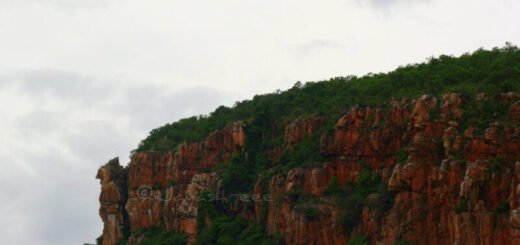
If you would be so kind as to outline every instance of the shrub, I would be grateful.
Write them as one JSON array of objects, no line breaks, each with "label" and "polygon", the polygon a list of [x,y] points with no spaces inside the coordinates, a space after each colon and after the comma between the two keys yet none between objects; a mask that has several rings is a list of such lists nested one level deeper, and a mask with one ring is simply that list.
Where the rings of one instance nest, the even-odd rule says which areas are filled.
[{"label": "shrub", "polygon": [[324,190],[324,194],[327,195],[336,195],[341,194],[342,191],[341,188],[338,187],[338,180],[336,176],[333,176],[330,180],[328,184],[326,189]]},{"label": "shrub", "polygon": [[496,209],[495,208],[495,212],[499,214],[503,214],[509,212],[510,210],[510,206],[508,202],[507,201],[503,201],[505,202],[500,203]]},{"label": "shrub", "polygon": [[269,237],[265,234],[261,226],[255,223],[251,222],[248,223],[243,217],[235,217],[224,215],[222,215],[212,220],[213,221],[209,226],[199,230],[195,244],[205,245],[208,244],[226,244],[249,245],[266,244],[264,245],[273,244],[282,244],[280,241]]},{"label": "shrub", "polygon": [[116,245],[127,245],[127,242],[129,241],[125,240],[121,240],[117,242]]},{"label": "shrub", "polygon": [[315,207],[311,206],[307,206],[309,207],[305,207],[303,211],[304,211],[305,218],[310,221],[314,221],[319,219],[320,214],[319,210]]},{"label": "shrub", "polygon": [[155,228],[147,229],[135,233],[134,236],[144,235],[144,240],[139,245],[182,245],[186,244],[186,238],[184,234],[177,233],[176,231],[171,231]]},{"label": "shrub", "polygon": [[463,200],[459,202],[454,208],[455,213],[460,214],[460,213],[467,212],[468,210],[468,206],[466,201],[464,200]]},{"label": "shrub", "polygon": [[170,187],[172,187],[176,185],[176,184],[175,180],[169,180],[168,185]]},{"label": "shrub", "polygon": [[404,164],[408,159],[408,155],[406,151],[406,149],[402,148],[402,150],[401,148],[397,154],[396,158],[396,162],[399,164]]},{"label": "shrub", "polygon": [[255,174],[255,170],[250,168],[253,167],[246,160],[244,154],[237,155],[239,156],[234,157],[227,163],[220,164],[216,167],[222,180],[222,186],[228,193],[233,194],[247,193],[251,191],[253,185]]},{"label": "shrub", "polygon": [[393,245],[409,245],[410,243],[408,241],[402,240],[398,240],[394,242]]},{"label": "shrub", "polygon": [[103,241],[103,235],[100,235],[96,240],[96,244],[98,245],[102,245]]},{"label": "shrub", "polygon": [[498,157],[500,158],[496,158],[489,160],[488,165],[488,169],[489,173],[495,173],[500,172],[508,167],[508,162],[506,159],[502,158]]},{"label": "shrub", "polygon": [[217,240],[217,245],[230,245],[235,244],[234,238],[229,235],[225,235],[221,237]]},{"label": "shrub", "polygon": [[305,196],[304,192],[303,187],[298,187],[287,193],[287,197],[293,202],[300,203],[305,199],[304,194]]},{"label": "shrub", "polygon": [[347,245],[369,245],[369,243],[367,237],[360,235],[354,235],[347,243]]}]

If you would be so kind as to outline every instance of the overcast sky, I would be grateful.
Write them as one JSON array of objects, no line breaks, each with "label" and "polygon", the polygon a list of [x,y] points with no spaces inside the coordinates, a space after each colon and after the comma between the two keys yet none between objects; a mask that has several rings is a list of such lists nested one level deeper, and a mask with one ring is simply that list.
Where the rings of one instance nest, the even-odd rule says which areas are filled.
[{"label": "overcast sky", "polygon": [[186,116],[208,113],[221,104],[229,105],[257,94],[291,87],[295,82],[326,79],[336,76],[361,75],[370,72],[390,71],[400,65],[424,61],[426,57],[447,54],[457,55],[483,47],[503,46],[505,41],[520,44],[520,0],[336,0],[312,1],[302,0],[270,1],[247,0],[193,1],[155,0],[0,0],[0,234],[1,244],[22,244],[67,245],[93,241],[102,233],[102,224],[98,215],[99,182],[94,179],[98,166],[118,155],[124,164],[130,152],[151,129]]}]

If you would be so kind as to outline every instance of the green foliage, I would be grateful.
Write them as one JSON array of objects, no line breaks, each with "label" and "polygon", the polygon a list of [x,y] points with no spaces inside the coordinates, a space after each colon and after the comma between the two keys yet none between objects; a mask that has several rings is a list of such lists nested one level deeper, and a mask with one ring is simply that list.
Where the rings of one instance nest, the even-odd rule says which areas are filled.
[{"label": "green foliage", "polygon": [[126,245],[128,241],[126,240],[120,240],[115,244],[118,245]]},{"label": "green foliage", "polygon": [[182,245],[186,244],[186,238],[184,234],[180,234],[175,231],[170,231],[162,229],[154,228],[149,229],[141,230],[133,234],[136,237],[143,235],[145,239],[139,245]]},{"label": "green foliage", "polygon": [[288,199],[294,203],[298,205],[307,204],[313,204],[317,201],[316,196],[310,193],[305,193],[304,190],[303,186],[298,186],[291,191],[286,194]]},{"label": "green foliage", "polygon": [[370,244],[367,237],[359,235],[354,235],[347,243],[347,245],[368,245]]},{"label": "green foliage", "polygon": [[464,212],[467,212],[468,211],[468,207],[467,202],[466,200],[463,200],[459,202],[454,208],[455,213],[460,214]]},{"label": "green foliage", "polygon": [[295,188],[291,191],[287,193],[288,198],[293,202],[302,202],[304,198],[305,193],[304,192],[303,187],[300,186],[300,187]]},{"label": "green foliage", "polygon": [[[265,224],[267,220],[269,205],[269,200],[262,198],[262,200],[260,204],[260,216],[259,221],[258,221],[260,225],[265,225]],[[262,193],[268,193],[268,178],[262,178],[260,184],[261,182]]]},{"label": "green foliage", "polygon": [[510,207],[509,202],[505,201],[501,203],[500,203],[496,209],[495,210],[496,213],[501,214],[508,213],[510,211]]},{"label": "green foliage", "polygon": [[[330,115],[341,113],[346,107],[357,104],[362,105],[379,105],[393,97],[399,98],[404,97],[414,98],[422,94],[431,94],[437,96],[447,92],[460,92],[473,95],[479,92],[494,94],[505,91],[520,91],[520,50],[515,46],[506,43],[505,47],[488,50],[480,49],[470,54],[465,54],[459,57],[453,57],[444,55],[429,59],[426,63],[406,65],[388,73],[368,74],[362,77],[353,76],[332,78],[327,81],[303,83],[299,82],[286,91],[254,96],[252,100],[237,101],[232,107],[221,106],[207,116],[196,116],[179,120],[151,131],[149,136],[141,142],[139,146],[132,152],[139,152],[148,150],[163,151],[173,150],[180,143],[200,140],[214,130],[219,129],[233,122],[241,120],[248,122],[258,119],[256,132],[268,133],[265,128],[271,127],[274,118],[279,122],[290,120],[300,116],[315,114]],[[264,140],[269,134],[256,134],[260,138]]]},{"label": "green foliage", "polygon": [[402,150],[401,148],[397,154],[396,158],[396,162],[399,164],[404,164],[408,159],[408,154],[406,150],[407,149],[402,148]]},{"label": "green foliage", "polygon": [[96,240],[96,244],[98,245],[102,245],[103,241],[103,235],[100,235]]},{"label": "green foliage", "polygon": [[173,180],[171,180],[168,182],[168,186],[171,187],[175,186],[176,184],[175,180],[171,179]]},{"label": "green foliage", "polygon": [[395,197],[395,193],[391,192],[388,191],[387,183],[382,182],[376,194],[374,199],[367,200],[367,201],[366,205],[374,210],[377,210],[383,212],[389,211],[392,207],[394,203]]},{"label": "green foliage", "polygon": [[159,190],[163,189],[162,186],[161,182],[157,181],[153,183],[152,188],[154,190]]},{"label": "green foliage", "polygon": [[206,217],[213,218],[217,216],[217,211],[215,207],[215,203],[214,203],[212,198],[213,194],[207,191],[203,191],[200,196],[199,199],[199,203],[197,215],[197,220],[198,230],[201,230],[204,226]]},{"label": "green foliage", "polygon": [[311,166],[315,164],[323,161],[324,159],[320,152],[320,138],[326,129],[323,128],[314,132],[311,136],[306,138],[296,145],[291,149],[285,152],[277,163],[283,165],[285,169],[289,169],[302,166]]},{"label": "green foliage", "polygon": [[261,226],[255,223],[249,222],[249,223],[243,218],[238,216],[236,217],[222,215],[212,220],[211,225],[200,230],[200,232],[197,237],[196,244],[205,245],[211,244],[224,245],[250,245],[263,244],[267,245],[270,244],[283,244],[283,240],[278,237],[271,237],[266,236]]},{"label": "green foliage", "polygon": [[506,159],[502,158],[499,157],[499,158],[490,159],[488,163],[488,172],[493,173],[495,173],[500,172],[508,167],[508,162]]},{"label": "green foliage", "polygon": [[314,221],[318,219],[320,215],[320,213],[319,211],[316,207],[312,206],[306,206],[303,211],[304,213],[305,218],[310,221]]},{"label": "green foliage", "polygon": [[393,245],[410,245],[410,242],[403,240],[398,240],[394,242]]},{"label": "green foliage", "polygon": [[333,195],[338,195],[342,193],[341,187],[340,189],[338,185],[338,180],[336,176],[333,176],[330,180],[328,184],[326,189],[324,190],[324,194],[328,196]]},{"label": "green foliage", "polygon": [[[241,216],[233,216],[226,214],[226,211],[221,209],[218,205],[212,198],[212,193],[206,192],[206,191],[201,194],[199,204],[197,220],[198,225],[197,229],[199,232],[196,240],[196,244],[206,245],[207,244],[237,244],[242,245],[265,244],[283,244],[278,236],[271,238],[265,235],[263,228],[258,224],[253,222],[249,222]],[[211,218],[211,222],[208,226],[205,221],[206,217]]]},{"label": "green foliage", "polygon": [[244,154],[241,154],[237,156],[232,158],[230,162],[217,165],[217,170],[222,180],[223,188],[225,190],[230,194],[234,194],[247,193],[251,191],[256,176],[256,172],[250,161],[246,161]]},{"label": "green foliage", "polygon": [[509,108],[508,104],[501,101],[498,101],[492,98],[486,100],[480,101],[476,101],[475,99],[471,99],[461,107],[464,111],[464,115],[461,121],[461,128],[464,129],[468,128],[470,125],[476,128],[478,134],[482,135],[484,130],[488,127],[490,123],[494,121],[497,118],[506,118]]},{"label": "green foliage", "polygon": [[[381,212],[386,212],[391,208],[395,197],[393,193],[388,192],[386,184],[381,181],[381,177],[377,174],[372,173],[369,169],[362,169],[359,174],[357,183],[347,185],[343,193],[338,200],[338,203],[342,206],[344,210],[341,215],[341,221],[344,228],[348,231],[350,231],[357,226],[360,220],[363,207],[367,206],[374,210],[377,210]],[[373,194],[371,199],[366,198]]]}]

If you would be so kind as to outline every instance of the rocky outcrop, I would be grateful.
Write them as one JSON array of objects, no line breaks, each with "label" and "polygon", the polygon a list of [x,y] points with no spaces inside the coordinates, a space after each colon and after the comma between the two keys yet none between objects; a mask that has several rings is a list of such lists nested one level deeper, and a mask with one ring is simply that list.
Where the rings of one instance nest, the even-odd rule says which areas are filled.
[{"label": "rocky outcrop", "polygon": [[[366,236],[371,244],[392,244],[397,241],[407,241],[413,244],[520,244],[520,114],[520,103],[516,94],[509,93],[496,96],[481,94],[472,99],[466,95],[451,93],[438,98],[426,95],[411,101],[407,99],[391,101],[380,108],[354,106],[347,110],[336,122],[333,129],[323,134],[319,140],[321,161],[281,171],[267,171],[259,175],[251,192],[257,196],[268,196],[269,200],[263,199],[246,208],[239,208],[234,202],[228,205],[231,211],[265,225],[266,235],[282,234],[286,244],[344,244],[356,234]],[[110,171],[101,169],[102,193],[100,213],[105,224],[104,244],[114,244],[121,236],[122,212],[128,212],[129,227],[133,231],[151,227],[163,227],[187,234],[189,244],[194,242],[201,220],[198,214],[201,194],[208,190],[223,200],[227,198],[221,179],[212,167],[223,164],[246,148],[244,124],[237,123],[213,133],[201,142],[180,144],[174,151],[168,153],[144,152],[135,154],[128,168],[128,200],[123,211],[118,205],[122,199],[118,185],[111,185]],[[286,124],[281,143],[266,152],[270,159],[278,159],[283,152],[289,151],[323,127],[326,118],[311,115]],[[493,120],[483,124],[469,118],[466,110],[479,103],[488,103],[494,101],[507,104],[506,114],[493,114]]]},{"label": "rocky outcrop", "polygon": [[100,168],[95,178],[100,179],[101,185],[101,191],[99,199],[100,205],[99,213],[104,224],[102,239],[102,245],[108,245],[114,244],[118,241],[123,238],[123,230],[125,223],[126,212],[123,206],[126,201],[126,172],[119,164],[118,158],[115,158]]},{"label": "rocky outcrop", "polygon": [[[408,241],[414,244],[516,244],[518,235],[517,227],[520,214],[508,201],[509,195],[515,196],[515,187],[508,187],[515,180],[511,173],[512,163],[520,157],[518,135],[519,127],[492,123],[484,131],[483,136],[475,136],[470,127],[465,133],[459,126],[459,121],[465,116],[462,107],[469,98],[459,94],[448,94],[443,96],[441,105],[437,105],[437,100],[430,96],[422,96],[410,104],[406,100],[392,102],[388,114],[382,115],[381,109],[354,107],[338,120],[335,131],[324,136],[321,141],[321,152],[329,159],[315,167],[291,170],[285,174],[273,176],[269,181],[268,190],[275,201],[269,204],[266,226],[269,234],[283,233],[288,244],[344,244],[350,234],[341,226],[340,205],[329,204],[325,190],[334,178],[339,185],[357,181],[361,169],[368,168],[373,172],[378,173],[387,185],[389,191],[395,194],[392,207],[384,212],[368,207],[363,207],[361,221],[352,232],[365,234],[373,244],[391,244],[397,240]],[[295,190],[314,197],[314,207],[320,215],[314,220],[306,220],[304,214],[306,203],[298,204],[291,199]],[[513,119],[516,105],[512,103],[510,115]],[[326,225],[305,229],[312,226],[314,221]],[[400,152],[407,156],[400,160],[396,159]],[[256,194],[262,188],[256,187]]]},{"label": "rocky outcrop", "polygon": [[298,119],[292,122],[286,126],[284,134],[284,145],[286,149],[292,148],[301,141],[319,129],[324,123],[324,118],[314,115],[312,116]]},{"label": "rocky outcrop", "polygon": [[202,141],[194,143],[185,143],[178,146],[176,151],[164,153],[158,152],[141,152],[133,155],[127,171],[128,182],[125,191],[127,195],[127,200],[122,201],[121,192],[110,175],[110,168],[106,165],[99,169],[98,178],[102,179],[102,193],[100,199],[101,206],[100,213],[105,224],[105,228],[103,233],[104,245],[114,244],[123,237],[121,233],[121,226],[123,222],[121,210],[128,214],[128,224],[131,232],[154,227],[164,227],[168,229],[175,229],[188,235],[188,240],[193,241],[196,234],[196,223],[198,196],[205,188],[216,192],[218,179],[215,174],[203,173],[216,165],[230,160],[232,156],[238,154],[245,145],[244,123],[238,122],[221,130],[215,131]]}]

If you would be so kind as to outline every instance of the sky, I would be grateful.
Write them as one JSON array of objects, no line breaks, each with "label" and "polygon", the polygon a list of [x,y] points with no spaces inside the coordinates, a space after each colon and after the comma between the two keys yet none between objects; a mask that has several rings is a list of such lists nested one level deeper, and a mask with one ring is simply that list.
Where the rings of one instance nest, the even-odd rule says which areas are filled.
[{"label": "sky", "polygon": [[520,45],[520,1],[516,0],[290,0],[282,1],[262,0],[179,1],[173,0],[0,0],[0,228],[1,244],[60,245],[91,243],[102,233],[102,224],[98,214],[100,185],[95,176],[99,167],[113,157],[119,156],[122,163],[127,164],[129,153],[151,129],[184,117],[209,113],[220,105],[232,106],[235,101],[247,99],[255,95],[289,88],[297,81],[316,81],[333,77],[390,71],[401,65],[420,62],[441,54],[458,55],[478,49],[502,46],[508,41]]}]

